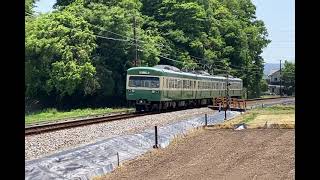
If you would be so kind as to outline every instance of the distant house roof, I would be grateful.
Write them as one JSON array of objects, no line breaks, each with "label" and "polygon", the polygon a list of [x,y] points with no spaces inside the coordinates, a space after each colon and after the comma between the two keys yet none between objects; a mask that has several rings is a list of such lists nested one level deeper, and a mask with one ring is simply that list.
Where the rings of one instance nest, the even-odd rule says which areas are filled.
[{"label": "distant house roof", "polygon": [[267,76],[271,76],[277,72],[281,70],[279,69],[275,69],[271,70],[269,75]]}]

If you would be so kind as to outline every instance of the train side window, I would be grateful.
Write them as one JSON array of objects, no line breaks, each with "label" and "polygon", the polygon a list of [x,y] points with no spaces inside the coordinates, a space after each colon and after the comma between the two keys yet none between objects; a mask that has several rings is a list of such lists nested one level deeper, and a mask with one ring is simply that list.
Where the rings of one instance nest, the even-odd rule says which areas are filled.
[{"label": "train side window", "polygon": [[189,84],[190,80],[186,80],[186,89],[189,89]]},{"label": "train side window", "polygon": [[144,87],[150,87],[150,81],[144,81]]},{"label": "train side window", "polygon": [[169,83],[169,88],[174,88],[174,83],[173,79],[170,78]]},{"label": "train side window", "polygon": [[180,79],[178,79],[178,88],[182,88],[182,82],[184,82]]},{"label": "train side window", "polygon": [[176,88],[179,88],[179,79],[176,79]]},{"label": "train side window", "polygon": [[175,82],[173,78],[172,80],[172,87],[174,90],[175,86]]}]

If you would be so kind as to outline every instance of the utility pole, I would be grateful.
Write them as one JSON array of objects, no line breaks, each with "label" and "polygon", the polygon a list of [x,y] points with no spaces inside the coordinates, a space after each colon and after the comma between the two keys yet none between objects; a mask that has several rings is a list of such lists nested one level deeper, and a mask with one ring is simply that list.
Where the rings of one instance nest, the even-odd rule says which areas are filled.
[{"label": "utility pole", "polygon": [[135,47],[135,54],[134,65],[135,67],[138,63],[138,47],[137,43],[136,30],[136,18],[134,14],[133,19],[133,31],[134,35]]},{"label": "utility pole", "polygon": [[228,66],[227,77],[227,94],[226,92],[227,98],[227,109],[229,109],[229,68]]},{"label": "utility pole", "polygon": [[226,100],[225,115],[225,121],[227,119],[226,114],[227,109],[229,109],[229,77],[228,79],[229,75],[229,66],[227,71],[226,78]]},{"label": "utility pole", "polygon": [[282,98],[282,84],[281,71],[282,71],[281,66],[281,61],[283,60],[280,60],[280,95]]}]

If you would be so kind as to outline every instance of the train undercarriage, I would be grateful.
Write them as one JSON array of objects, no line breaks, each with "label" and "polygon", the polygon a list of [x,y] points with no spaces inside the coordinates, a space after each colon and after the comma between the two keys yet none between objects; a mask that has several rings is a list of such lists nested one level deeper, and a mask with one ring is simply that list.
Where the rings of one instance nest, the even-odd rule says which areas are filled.
[{"label": "train undercarriage", "polygon": [[[185,100],[175,101],[161,101],[163,102],[155,101],[148,101],[144,100],[130,101],[131,104],[135,106],[137,112],[159,111],[173,110],[178,109],[192,108],[197,107],[205,107],[213,104],[213,98],[208,99]],[[230,97],[233,98],[240,98],[238,97]]]}]

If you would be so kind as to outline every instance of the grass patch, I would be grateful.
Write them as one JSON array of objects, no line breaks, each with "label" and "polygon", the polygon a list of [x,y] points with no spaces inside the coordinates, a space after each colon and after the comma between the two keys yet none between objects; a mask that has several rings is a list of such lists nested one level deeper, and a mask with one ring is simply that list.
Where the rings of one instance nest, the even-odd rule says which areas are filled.
[{"label": "grass patch", "polygon": [[293,105],[274,105],[276,106],[271,106],[263,108],[262,107],[256,108],[250,111],[250,112],[254,113],[265,114],[290,114],[295,113],[295,106]]},{"label": "grass patch", "polygon": [[276,123],[283,124],[294,124],[295,105],[276,105],[272,106],[263,108],[257,108],[250,111],[246,114],[244,116],[241,122],[241,123],[245,123],[249,125],[255,125],[259,126],[265,124],[266,122],[271,123],[278,124]]},{"label": "grass patch", "polygon": [[121,112],[128,110],[132,110],[134,109],[122,108],[115,109],[109,108],[105,108],[93,109],[89,108],[83,109],[77,109],[69,111],[58,111],[54,108],[49,108],[51,109],[46,109],[39,112],[29,114],[25,115],[25,123],[26,125],[35,123],[51,121],[62,119],[72,118],[84,116],[100,115],[103,114]]},{"label": "grass patch", "polygon": [[241,122],[243,123],[247,123],[253,120],[257,117],[258,113],[254,112],[252,113],[250,113],[245,116],[243,121]]},{"label": "grass patch", "polygon": [[276,106],[272,106],[263,108],[257,108],[250,110],[246,112],[242,115],[231,120],[226,121],[221,124],[215,125],[211,128],[221,129],[222,128],[234,128],[234,125],[244,123],[250,126],[250,128],[260,127],[264,125],[266,122],[273,124],[279,124],[280,127],[294,127],[295,118],[294,113],[295,115],[295,106],[293,105],[274,105]]}]

